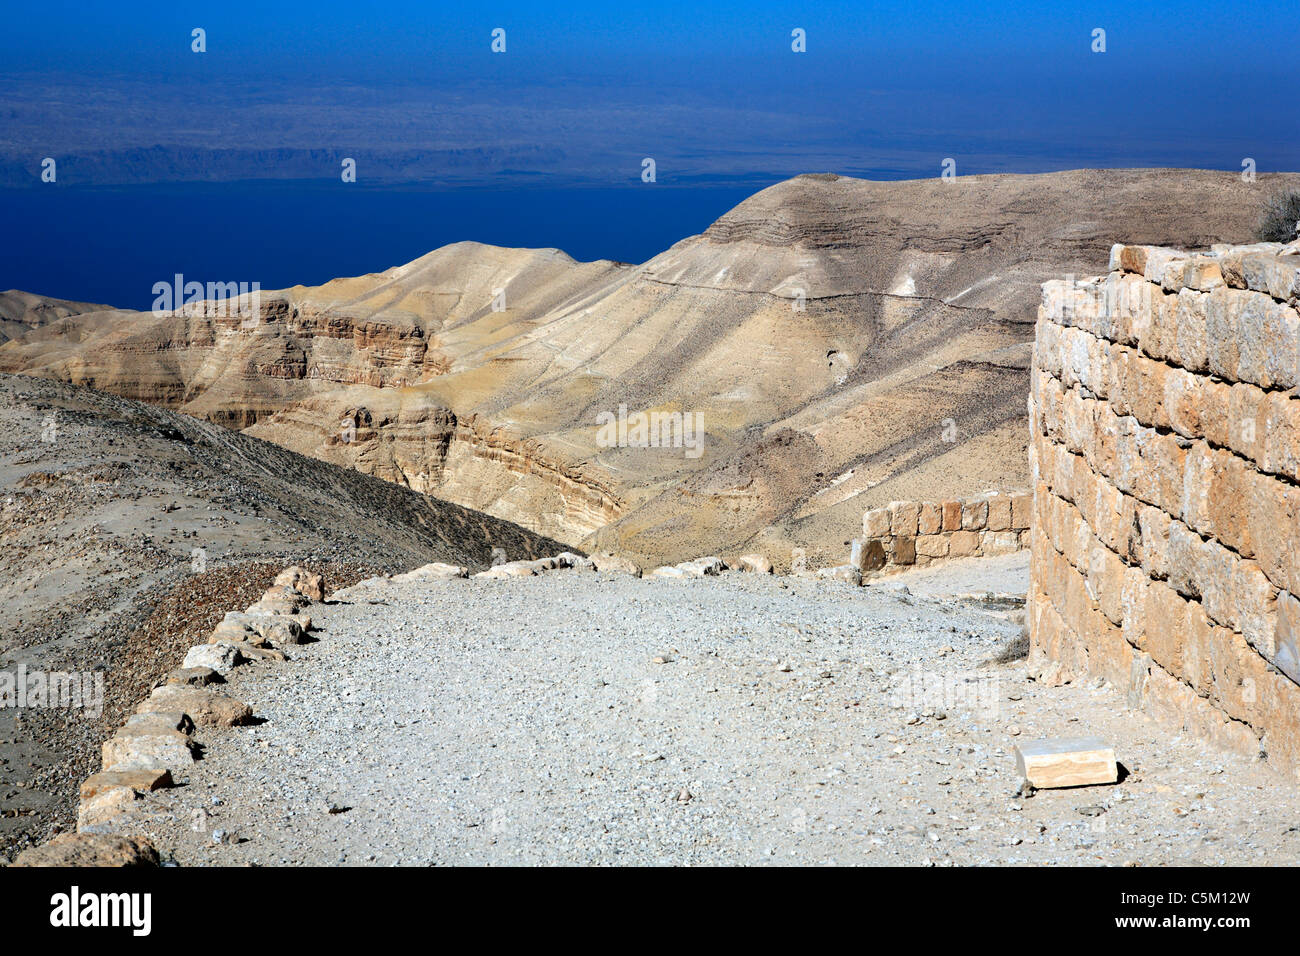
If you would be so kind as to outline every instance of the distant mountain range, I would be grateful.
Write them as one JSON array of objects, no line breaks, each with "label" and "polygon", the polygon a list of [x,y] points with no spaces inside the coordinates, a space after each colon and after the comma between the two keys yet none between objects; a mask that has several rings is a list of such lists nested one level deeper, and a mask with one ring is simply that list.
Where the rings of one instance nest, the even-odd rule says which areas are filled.
[{"label": "distant mountain range", "polygon": [[340,184],[342,160],[356,159],[358,184],[505,187],[523,182],[548,186],[640,184],[643,159],[653,158],[659,185],[763,185],[813,169],[884,180],[938,175],[945,158],[955,158],[958,174],[1054,171],[1078,167],[1181,165],[1240,170],[1243,157],[1254,157],[1261,171],[1300,168],[1300,155],[1288,125],[1267,118],[1284,115],[1288,105],[1284,88],[1251,89],[1250,109],[1208,132],[1187,135],[1201,110],[1230,107],[1238,101],[1232,86],[1210,86],[1197,107],[1175,99],[1153,115],[1113,109],[1107,100],[1127,91],[1121,76],[1090,70],[1082,78],[1043,77],[1041,87],[975,84],[958,95],[938,73],[849,75],[819,58],[788,55],[740,76],[719,65],[638,70],[625,65],[582,75],[538,74],[521,59],[460,73],[447,69],[435,79],[383,78],[369,81],[308,74],[309,63],[275,76],[207,73],[197,60],[175,74],[4,73],[0,64],[0,187],[41,187],[42,161],[54,158],[61,187],[291,179]]}]

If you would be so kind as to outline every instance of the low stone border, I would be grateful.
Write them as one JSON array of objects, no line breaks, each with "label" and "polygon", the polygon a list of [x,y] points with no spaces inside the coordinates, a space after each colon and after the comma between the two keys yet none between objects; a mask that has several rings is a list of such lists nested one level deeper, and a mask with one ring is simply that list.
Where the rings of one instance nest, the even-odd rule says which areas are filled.
[{"label": "low stone border", "polygon": [[196,727],[229,728],[247,725],[253,720],[252,708],[215,688],[232,669],[254,660],[286,661],[283,648],[299,644],[312,626],[306,607],[324,598],[324,579],[295,566],[284,570],[260,600],[242,612],[229,612],[205,643],[191,648],[180,667],[170,672],[103,746],[103,769],[82,782],[76,832],[62,834],[19,855],[13,866],[148,866],[160,863],[156,849],[143,837],[116,833],[127,810],[149,793],[172,786],[187,774],[194,763]]}]

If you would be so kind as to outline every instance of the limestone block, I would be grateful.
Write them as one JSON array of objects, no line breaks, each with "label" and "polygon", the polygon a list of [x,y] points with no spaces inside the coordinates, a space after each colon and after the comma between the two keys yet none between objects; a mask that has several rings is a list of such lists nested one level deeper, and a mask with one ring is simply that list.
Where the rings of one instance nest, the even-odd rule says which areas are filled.
[{"label": "limestone block", "polygon": [[219,643],[210,643],[193,647],[187,653],[181,665],[183,669],[207,668],[224,675],[246,661],[237,643],[223,641]]},{"label": "limestone block", "polygon": [[697,577],[715,576],[726,570],[727,566],[721,558],[716,556],[707,556],[680,563],[676,565],[689,575]]},{"label": "limestone block", "polygon": [[894,535],[904,535],[913,536],[917,533],[919,516],[919,503],[912,501],[895,501],[890,503],[890,533]]},{"label": "limestone block", "polygon": [[276,577],[273,586],[286,588],[297,591],[313,601],[324,601],[326,590],[324,579],[321,575],[311,573],[298,566],[291,566],[283,571]]},{"label": "limestone block", "polygon": [[156,866],[160,865],[160,857],[153,845],[143,838],[100,833],[80,834],[65,833],[56,837],[48,843],[23,851],[14,862],[14,867],[133,867]]},{"label": "limestone block", "polygon": [[1206,299],[1207,341],[1207,365],[1209,372],[1231,383],[1240,380],[1238,375],[1239,347],[1237,335],[1237,323],[1241,310],[1251,294],[1231,289],[1224,288],[1211,292]]},{"label": "limestone block", "polygon": [[1243,247],[1229,251],[1220,257],[1224,276],[1230,286],[1261,292],[1281,301],[1293,301],[1300,296],[1300,265],[1294,257],[1276,255],[1281,246],[1261,246]]},{"label": "limestone block", "polygon": [[962,512],[962,529],[968,531],[981,531],[987,527],[988,511],[988,501],[984,499],[972,499],[963,503]]},{"label": "limestone block", "polygon": [[1116,783],[1119,776],[1114,749],[1097,738],[1088,737],[1032,741],[1015,746],[1017,773],[1035,788],[1042,789]]},{"label": "limestone block", "polygon": [[474,575],[475,578],[494,579],[498,580],[516,577],[524,577],[535,576],[538,572],[532,562],[522,561],[515,561],[493,566]]},{"label": "limestone block", "polygon": [[948,556],[949,544],[949,536],[944,534],[918,536],[915,543],[916,552],[918,556],[923,556],[927,558],[939,558]]},{"label": "limestone block", "polygon": [[865,573],[876,571],[884,567],[887,561],[887,556],[885,544],[886,539],[872,539],[868,540],[858,539],[854,542],[856,546],[850,565]]},{"label": "limestone block", "polygon": [[1277,604],[1276,630],[1274,639],[1275,651],[1273,662],[1279,670],[1294,682],[1300,684],[1300,599],[1288,592],[1284,591],[1278,595]]},{"label": "limestone block", "polygon": [[1015,530],[1026,530],[1032,525],[1033,495],[1029,493],[1019,493],[1011,497],[1011,528]]},{"label": "limestone block", "polygon": [[1258,405],[1259,417],[1254,421],[1263,421],[1263,453],[1257,460],[1263,469],[1269,472],[1285,476],[1295,481],[1300,481],[1300,402],[1287,394],[1274,392],[1266,395]]},{"label": "limestone block", "polygon": [[391,580],[398,583],[454,579],[468,577],[468,568],[461,566],[438,562],[433,562],[404,573],[393,575]]},{"label": "limestone block", "polygon": [[1176,361],[1185,369],[1192,372],[1203,372],[1207,371],[1208,349],[1206,303],[1208,293],[1185,289],[1178,293],[1176,309],[1175,345]]},{"label": "limestone block", "polygon": [[974,555],[978,553],[981,541],[980,536],[977,532],[965,530],[951,532],[948,544],[948,557],[958,557]]},{"label": "limestone block", "polygon": [[899,565],[910,565],[915,563],[917,555],[916,548],[916,536],[899,536],[892,539],[892,549],[889,556],[892,563]]},{"label": "limestone block", "polygon": [[604,552],[590,556],[598,572],[613,572],[630,574],[635,577],[642,577],[641,567],[625,556],[617,555],[607,552]]},{"label": "limestone block", "polygon": [[173,786],[172,776],[166,769],[152,768],[136,770],[106,771],[90,775],[79,787],[80,800],[89,800],[101,793],[114,788],[125,787],[141,792],[148,792]]},{"label": "limestone block", "polygon": [[1300,490],[1264,475],[1255,475],[1254,488],[1246,511],[1247,535],[1260,568],[1274,585],[1293,594],[1300,593]]},{"label": "limestone block", "polygon": [[1020,532],[1007,530],[1005,531],[991,531],[985,532],[981,546],[982,553],[988,555],[997,555],[1011,553],[1021,549]]},{"label": "limestone block", "polygon": [[102,743],[102,758],[104,771],[165,770],[175,776],[186,771],[194,762],[189,740],[186,736],[174,734],[119,734]]},{"label": "limestone block", "polygon": [[891,526],[891,510],[888,506],[869,510],[864,513],[863,524],[863,536],[869,538],[876,538],[889,536]]},{"label": "limestone block", "polygon": [[252,710],[248,705],[213,689],[175,685],[164,685],[154,689],[150,697],[137,707],[137,713],[142,714],[161,711],[182,711],[193,719],[194,723],[200,726],[223,727],[237,726],[248,722],[252,716]]},{"label": "limestone block", "polygon": [[921,505],[918,517],[918,534],[925,535],[936,534],[942,529],[943,517],[940,503],[928,502]]},{"label": "limestone block", "polygon": [[128,811],[141,796],[138,792],[128,787],[115,787],[103,791],[88,799],[83,799],[79,804],[76,829],[78,833],[106,831]]},{"label": "limestone block", "polygon": [[1012,525],[1011,504],[1011,497],[1004,495],[994,495],[987,500],[987,521],[986,526],[989,531],[997,532],[1010,530]]}]

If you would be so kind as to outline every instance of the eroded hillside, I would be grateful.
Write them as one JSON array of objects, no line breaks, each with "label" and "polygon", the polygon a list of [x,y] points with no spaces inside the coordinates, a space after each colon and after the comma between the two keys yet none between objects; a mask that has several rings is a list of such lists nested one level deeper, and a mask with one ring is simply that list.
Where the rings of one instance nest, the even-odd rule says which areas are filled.
[{"label": "eroded hillside", "polygon": [[[831,176],[799,176],[756,194],[709,227],[641,265],[575,261],[561,252],[455,244],[381,273],[264,294],[256,320],[214,315],[90,311],[53,318],[0,346],[0,369],[52,377],[167,406],[520,524],[579,547],[622,549],[648,564],[758,546],[780,563],[798,545],[815,561],[838,556],[865,508],[895,498],[938,497],[1027,485],[1025,399],[1039,283],[1051,277],[1101,272],[1113,241],[1194,246],[1249,238],[1260,200],[1281,177],[1244,183],[1232,173],[1144,169],[881,183]],[[602,421],[657,411],[700,426],[698,448],[609,443]]]}]

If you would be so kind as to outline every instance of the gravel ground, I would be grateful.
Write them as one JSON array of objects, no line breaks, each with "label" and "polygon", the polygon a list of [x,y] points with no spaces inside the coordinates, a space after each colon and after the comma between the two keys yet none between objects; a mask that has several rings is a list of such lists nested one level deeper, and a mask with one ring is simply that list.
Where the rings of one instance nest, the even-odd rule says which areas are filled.
[{"label": "gravel ground", "polygon": [[[184,786],[142,800],[129,829],[147,834],[179,864],[1022,864],[1293,864],[1300,844],[1295,793],[1264,765],[1166,735],[1104,685],[1048,688],[1026,681],[1023,663],[986,663],[1021,626],[1004,609],[944,595],[928,574],[927,596],[909,593],[906,574],[867,587],[730,573],[710,580],[648,580],[561,570],[535,578],[368,585],[342,603],[312,608],[321,638],[281,665],[249,664],[233,673],[227,691],[252,703],[265,724],[199,734],[208,749]],[[1113,742],[1126,774],[1119,785],[1019,795],[1012,749],[1018,739],[1097,734]],[[975,591],[959,571],[952,575],[951,594]],[[213,844],[218,829],[239,842]]]}]

